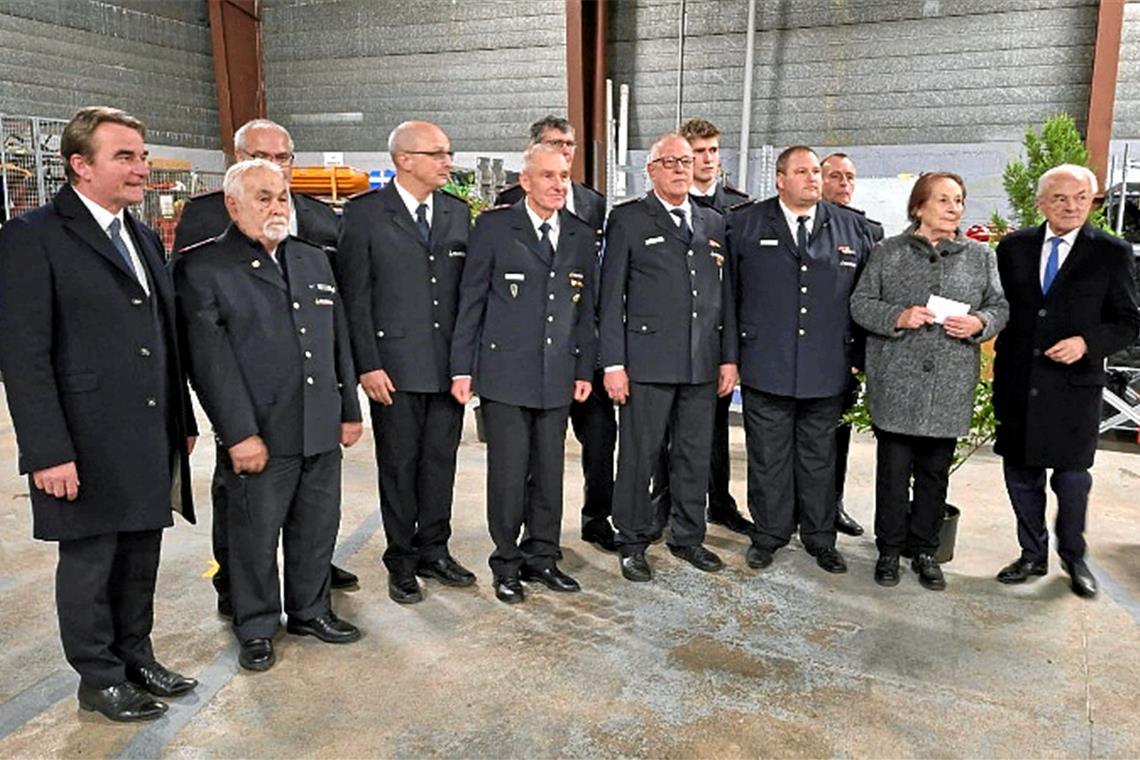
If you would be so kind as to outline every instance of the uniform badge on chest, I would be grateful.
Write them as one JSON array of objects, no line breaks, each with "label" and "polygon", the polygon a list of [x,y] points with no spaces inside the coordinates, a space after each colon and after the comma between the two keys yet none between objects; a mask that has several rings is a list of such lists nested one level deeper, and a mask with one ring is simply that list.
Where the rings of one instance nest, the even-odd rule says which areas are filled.
[{"label": "uniform badge on chest", "polygon": [[513,299],[517,298],[519,291],[519,287],[518,283],[513,282],[509,284],[509,291]]}]

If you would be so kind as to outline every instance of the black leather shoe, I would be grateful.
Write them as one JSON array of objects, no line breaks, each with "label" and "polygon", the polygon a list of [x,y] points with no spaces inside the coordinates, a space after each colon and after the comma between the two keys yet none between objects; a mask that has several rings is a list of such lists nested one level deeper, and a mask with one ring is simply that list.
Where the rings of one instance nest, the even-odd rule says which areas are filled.
[{"label": "black leather shoe", "polygon": [[620,564],[622,574],[625,579],[634,582],[649,582],[652,578],[652,572],[648,563],[644,552],[638,552],[630,555],[621,557]]},{"label": "black leather shoe", "polygon": [[912,559],[911,568],[917,575],[921,585],[929,590],[942,590],[946,588],[946,581],[939,565],[932,555],[924,553],[920,553]]},{"label": "black leather shoe", "polygon": [[617,545],[614,531],[606,520],[595,520],[582,525],[581,536],[583,541],[593,544],[598,548],[604,551],[611,552],[617,551]]},{"label": "black leather shoe", "polygon": [[154,699],[144,691],[129,681],[101,689],[96,689],[80,684],[77,695],[80,707],[87,711],[96,711],[113,721],[126,722],[155,720],[167,711],[167,705]]},{"label": "black leather shoe", "polygon": [[525,600],[525,592],[518,576],[496,576],[493,580],[493,588],[497,599],[502,602],[508,604],[516,604]]},{"label": "black leather shoe", "polygon": [[234,613],[233,612],[232,599],[227,595],[223,595],[219,594],[217,598],[217,612],[222,617],[232,619]]},{"label": "black leather shoe", "polygon": [[762,569],[771,565],[774,559],[774,553],[768,549],[754,545],[750,545],[746,552],[746,562],[749,567],[755,569]]},{"label": "black leather shoe", "polygon": [[239,664],[245,669],[255,671],[266,671],[275,664],[275,655],[273,645],[269,638],[253,638],[241,642],[239,654]]},{"label": "black leather shoe", "polygon": [[864,534],[864,528],[846,512],[841,501],[837,506],[837,511],[835,525],[837,532],[852,536],[859,536]]},{"label": "black leather shoe", "polygon": [[842,574],[847,572],[847,566],[845,560],[837,549],[832,547],[819,550],[813,553],[818,566],[829,573],[836,574]]},{"label": "black leather shoe", "polygon": [[1047,562],[1037,562],[1024,557],[1021,557],[1000,570],[996,577],[998,581],[1004,584],[1017,584],[1025,582],[1031,576],[1045,576],[1048,570]]},{"label": "black leather shoe", "polygon": [[534,569],[524,564],[520,572],[521,581],[541,583],[553,591],[567,593],[577,592],[581,590],[580,584],[572,577],[564,573],[555,566],[539,569]]},{"label": "black leather shoe", "polygon": [[900,578],[899,565],[899,556],[892,554],[882,554],[877,560],[874,572],[874,579],[877,584],[881,586],[890,587],[896,586],[899,582]]},{"label": "black leather shoe", "polygon": [[1092,598],[1096,596],[1098,589],[1097,582],[1091,571],[1083,560],[1077,560],[1072,562],[1062,562],[1063,569],[1071,576],[1071,589],[1076,595],[1086,598]]},{"label": "black leather shoe", "polygon": [[739,534],[749,534],[753,528],[753,524],[734,509],[727,509],[714,511],[710,509],[707,515],[707,523],[719,525]]},{"label": "black leather shoe", "polygon": [[330,565],[331,570],[330,579],[330,588],[339,590],[359,588],[359,580],[356,575],[335,565]]},{"label": "black leather shoe", "polygon": [[698,569],[705,572],[717,572],[723,569],[724,565],[721,559],[713,552],[700,544],[691,546],[668,546],[669,550],[674,556],[687,562]]},{"label": "black leather shoe", "polygon": [[476,581],[476,575],[464,567],[449,555],[445,556],[432,561],[420,562],[415,571],[417,575],[423,578],[432,578],[444,585],[454,587],[467,587],[473,585]]},{"label": "black leather shoe", "polygon": [[411,604],[419,602],[423,599],[422,591],[415,577],[411,575],[398,577],[389,574],[388,589],[390,599],[399,604]]},{"label": "black leather shoe", "polygon": [[188,692],[194,689],[198,684],[197,680],[185,677],[168,669],[156,661],[150,665],[138,667],[127,666],[126,673],[128,681],[144,689],[152,695],[162,697],[174,697]]},{"label": "black leather shoe", "polygon": [[361,638],[361,631],[351,623],[340,619],[331,610],[323,615],[305,621],[295,620],[291,618],[287,621],[287,631],[292,634],[299,635],[311,635],[326,643],[335,644],[345,644],[355,642]]}]

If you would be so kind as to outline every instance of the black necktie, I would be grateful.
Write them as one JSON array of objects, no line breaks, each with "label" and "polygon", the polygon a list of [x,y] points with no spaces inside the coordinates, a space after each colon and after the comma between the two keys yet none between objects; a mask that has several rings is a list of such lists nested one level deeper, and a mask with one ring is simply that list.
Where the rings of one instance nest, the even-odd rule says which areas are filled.
[{"label": "black necktie", "polygon": [[684,210],[680,208],[672,208],[671,213],[679,219],[678,229],[686,245],[690,243],[692,238],[692,230],[688,223]]},{"label": "black necktie", "polygon": [[811,217],[806,215],[801,215],[797,217],[798,228],[797,226],[797,247],[799,255],[802,257],[806,256],[808,252],[808,235],[807,224]]},{"label": "black necktie", "polygon": [[543,253],[549,260],[553,261],[554,251],[554,246],[549,236],[550,226],[548,222],[542,222],[539,227],[540,235],[540,247]]},{"label": "black necktie", "polygon": [[430,232],[430,227],[427,218],[427,212],[428,208],[426,203],[420,203],[416,210],[416,224],[421,236],[425,242],[429,242]]}]

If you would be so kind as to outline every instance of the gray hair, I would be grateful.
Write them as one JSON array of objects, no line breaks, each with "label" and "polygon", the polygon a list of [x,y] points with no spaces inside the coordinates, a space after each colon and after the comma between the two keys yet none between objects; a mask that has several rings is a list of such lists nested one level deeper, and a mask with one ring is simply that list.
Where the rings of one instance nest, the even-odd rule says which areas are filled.
[{"label": "gray hair", "polygon": [[1095,195],[1098,191],[1098,181],[1095,173],[1086,167],[1074,164],[1062,164],[1046,170],[1038,180],[1036,191],[1036,198],[1044,197],[1046,187],[1054,178],[1067,177],[1087,182],[1090,194]]},{"label": "gray hair", "polygon": [[235,163],[226,171],[223,181],[223,191],[225,196],[240,199],[244,191],[244,177],[248,172],[256,170],[266,170],[276,175],[287,182],[283,169],[275,163],[262,159],[249,159]]},{"label": "gray hair", "polygon": [[573,135],[575,131],[571,122],[565,118],[552,115],[548,115],[543,118],[533,123],[530,127],[530,144],[537,144],[541,142],[546,131],[550,130],[569,134]]},{"label": "gray hair", "polygon": [[675,132],[668,132],[659,136],[652,146],[647,158],[647,165],[659,157],[661,147],[665,142],[673,140],[680,140],[684,142],[688,145],[687,139],[679,133]]},{"label": "gray hair", "polygon": [[556,155],[563,158],[562,151],[552,146],[541,143],[536,143],[529,146],[523,153],[522,160],[521,172],[528,172],[539,155]]},{"label": "gray hair", "polygon": [[283,133],[287,139],[290,152],[294,152],[294,142],[289,132],[285,128],[273,121],[268,119],[258,118],[247,122],[240,127],[234,134],[234,143],[235,149],[243,152],[248,153],[248,145],[247,140],[249,131],[257,129],[271,128],[276,129]]}]

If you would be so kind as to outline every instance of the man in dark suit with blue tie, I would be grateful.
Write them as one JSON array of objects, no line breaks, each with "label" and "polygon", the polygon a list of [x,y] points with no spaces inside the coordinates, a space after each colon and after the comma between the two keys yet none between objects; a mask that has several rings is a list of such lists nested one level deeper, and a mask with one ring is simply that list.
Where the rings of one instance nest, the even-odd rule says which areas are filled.
[{"label": "man in dark suit with blue tie", "polygon": [[619,456],[613,516],[619,535],[622,574],[628,581],[647,582],[653,577],[645,552],[658,528],[649,495],[649,481],[669,426],[671,430],[670,467],[671,512],[668,541],[671,553],[705,572],[716,572],[724,567],[719,557],[704,546],[711,439],[716,398],[731,393],[737,379],[735,317],[721,214],[690,201],[694,161],[692,147],[682,135],[669,133],[656,140],[646,165],[653,191],[613,209],[606,229],[599,308],[600,352],[607,392],[620,407]]},{"label": "man in dark suit with blue tie", "polygon": [[472,233],[451,353],[452,396],[465,405],[476,391],[480,397],[487,443],[487,509],[489,529],[496,548],[490,558],[495,596],[506,604],[524,601],[523,581],[540,583],[555,592],[577,592],[580,584],[559,569],[566,427],[571,403],[590,396],[595,354],[594,294],[596,249],[594,230],[564,209],[570,166],[558,150],[541,144],[526,149],[521,176],[527,196],[513,205],[483,212]]},{"label": "man in dark suit with blue tie", "polygon": [[398,125],[389,135],[388,146],[397,174],[385,187],[358,195],[348,203],[336,263],[337,277],[347,310],[356,371],[370,403],[379,480],[380,506],[387,544],[383,560],[389,572],[389,598],[407,605],[423,599],[417,575],[454,587],[470,586],[477,578],[449,554],[456,458],[462,430],[463,407],[450,396],[449,358],[461,277],[467,254],[469,211],[466,203],[440,189],[449,181],[452,162],[449,138],[438,126],[427,122],[411,121]]},{"label": "man in dark suit with blue tie", "polygon": [[770,566],[775,551],[790,542],[798,508],[800,539],[821,568],[830,573],[846,573],[846,562],[836,549],[835,442],[843,401],[859,351],[849,308],[849,296],[873,246],[865,224],[854,214],[821,199],[821,170],[817,154],[807,146],[792,146],[781,153],[776,162],[777,196],[734,208],[727,216],[727,237],[736,283],[740,345],[740,367],[748,464],[748,501],[755,527],[746,559],[751,568]]},{"label": "man in dark suit with blue tie", "polygon": [[1102,403],[1106,357],[1136,342],[1140,326],[1130,245],[1091,226],[1087,220],[1097,188],[1096,176],[1084,166],[1062,165],[1043,173],[1037,187],[1037,206],[1046,219],[1043,225],[1018,231],[1004,238],[997,248],[999,276],[1010,306],[1010,320],[995,343],[994,404],[998,425],[995,451],[1003,457],[1005,483],[1017,520],[1021,556],[997,574],[1002,583],[1019,583],[1047,573],[1048,535],[1045,522],[1047,469],[1053,470],[1049,482],[1058,500],[1056,533],[1061,563],[1077,596],[1092,597],[1097,593],[1097,582],[1087,564],[1084,531]]},{"label": "man in dark suit with blue tie", "polygon": [[19,470],[29,476],[35,537],[58,542],[56,601],[64,654],[80,676],[79,705],[118,721],[150,720],[163,715],[167,706],[152,697],[172,697],[191,691],[197,682],[172,672],[156,662],[151,643],[153,601],[163,528],[172,525],[171,506],[193,523],[188,455],[197,434],[176,340],[175,300],[159,239],[125,209],[142,202],[148,172],[143,123],[118,109],[91,107],[80,110],[63,129],[60,148],[69,182],[49,204],[5,223],[0,233],[0,366],[19,448]]}]

